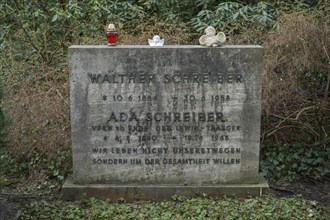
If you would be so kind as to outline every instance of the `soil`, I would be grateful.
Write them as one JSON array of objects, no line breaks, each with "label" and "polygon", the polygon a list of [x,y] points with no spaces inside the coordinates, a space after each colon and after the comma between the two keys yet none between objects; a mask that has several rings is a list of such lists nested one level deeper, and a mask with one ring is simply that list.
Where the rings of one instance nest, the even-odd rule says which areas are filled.
[{"label": "soil", "polygon": [[295,195],[301,195],[304,199],[318,202],[322,206],[330,213],[330,179],[329,177],[321,182],[317,182],[309,180],[302,180],[295,182],[291,183],[286,181],[282,181],[278,183],[270,183],[270,190],[272,195],[277,198],[286,197],[291,197]]},{"label": "soil", "polygon": [[[286,197],[291,197],[297,195],[301,195],[304,199],[308,200],[317,201],[330,214],[330,178],[326,178],[323,182],[317,182],[305,180],[300,180],[300,181],[291,183],[284,180],[280,182],[274,183],[270,183],[270,192],[273,196],[277,198]],[[50,196],[38,195],[28,194],[14,193],[9,187],[5,187],[0,194],[0,220],[7,220],[14,219],[23,207],[29,204],[34,201],[54,201],[60,198],[60,194],[59,192]]]},{"label": "soil", "polygon": [[0,196],[0,220],[8,220],[15,219],[15,218],[24,207],[34,201],[40,201],[44,200],[49,201],[55,200],[55,198],[50,196],[49,197],[45,196],[30,195],[18,194],[13,194],[1,193]]}]

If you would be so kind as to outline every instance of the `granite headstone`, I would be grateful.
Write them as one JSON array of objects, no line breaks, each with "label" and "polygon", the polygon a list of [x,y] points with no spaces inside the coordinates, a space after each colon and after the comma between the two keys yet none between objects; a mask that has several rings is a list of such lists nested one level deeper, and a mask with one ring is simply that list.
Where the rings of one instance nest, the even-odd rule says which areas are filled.
[{"label": "granite headstone", "polygon": [[98,46],[71,46],[69,50],[70,70],[70,85],[73,161],[73,174],[63,186],[63,196],[67,199],[85,198],[92,196],[114,199],[122,197],[131,200],[138,198],[159,200],[169,198],[172,194],[193,195],[205,193],[213,195],[259,195],[267,189],[267,184],[259,176],[259,160],[261,101],[261,83],[263,64],[263,49],[259,46],[227,46],[210,48],[199,46],[168,46],[160,47],[138,46],[120,46],[116,47]]}]

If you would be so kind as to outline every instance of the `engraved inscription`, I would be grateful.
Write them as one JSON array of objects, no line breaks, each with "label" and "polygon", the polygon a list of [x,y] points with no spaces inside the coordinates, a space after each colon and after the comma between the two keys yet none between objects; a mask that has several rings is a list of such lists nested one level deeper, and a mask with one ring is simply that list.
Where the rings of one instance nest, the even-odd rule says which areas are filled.
[{"label": "engraved inscription", "polygon": [[[227,165],[240,164],[241,147],[229,146],[231,139],[239,139],[241,132],[241,125],[234,121],[230,121],[230,117],[226,117],[226,114],[232,114],[225,109],[236,103],[238,98],[235,93],[213,91],[202,93],[181,93],[177,91],[166,98],[165,94],[123,93],[114,89],[106,90],[101,88],[98,92],[100,99],[96,104],[104,103],[102,115],[91,122],[89,128],[95,137],[102,136],[105,144],[116,143],[118,147],[92,147],[93,165],[99,165],[103,164],[114,165],[136,164],[143,165],[163,165],[167,164],[176,165],[206,164]],[[242,74],[186,74],[180,73],[164,74],[162,78],[155,75],[138,72],[140,73],[114,74],[99,74],[87,73],[92,86],[98,84],[122,84],[126,86],[132,84],[146,84],[150,87],[154,87],[154,84],[160,81],[165,84],[185,85],[190,84],[231,84],[236,88],[242,87],[243,79]],[[129,155],[127,159],[104,158],[104,155],[118,155],[122,158]],[[149,107],[142,111],[136,111],[134,106],[145,105]],[[189,155],[195,157],[188,159],[175,157]],[[119,112],[117,108],[111,108],[111,105],[123,106]],[[210,147],[201,147],[205,141],[209,143]],[[198,155],[204,155],[204,159],[197,159]],[[146,155],[149,157],[140,159],[140,155]],[[159,102],[166,107],[158,108]],[[223,158],[217,158],[220,153]],[[131,159],[133,154],[137,158]],[[222,147],[220,143],[227,145]],[[165,109],[170,111],[160,111]]]},{"label": "engraved inscription", "polygon": [[127,46],[107,47],[75,46],[70,49],[70,85],[74,180],[78,183],[137,184],[172,184],[209,185],[224,183],[236,183],[253,181],[258,176],[259,158],[260,107],[261,88],[262,49],[248,46],[209,48],[195,46],[165,46],[161,48],[138,46]]}]

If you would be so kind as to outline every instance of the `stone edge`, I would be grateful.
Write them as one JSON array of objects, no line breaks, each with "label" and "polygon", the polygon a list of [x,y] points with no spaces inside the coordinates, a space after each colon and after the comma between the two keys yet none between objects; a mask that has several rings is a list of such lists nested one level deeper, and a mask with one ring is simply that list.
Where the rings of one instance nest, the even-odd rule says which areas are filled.
[{"label": "stone edge", "polygon": [[125,49],[129,48],[134,49],[188,49],[186,48],[193,49],[199,48],[210,49],[215,49],[213,50],[220,49],[260,49],[264,48],[260,45],[224,45],[220,47],[209,47],[198,45],[165,45],[161,47],[152,47],[148,45],[120,45],[113,47],[105,45],[71,45],[70,47],[69,45],[69,50],[74,49]]},{"label": "stone edge", "polygon": [[194,197],[206,195],[215,197],[228,196],[234,196],[244,198],[251,196],[261,196],[268,193],[269,189],[269,185],[265,179],[261,177],[259,183],[255,184],[226,184],[216,185],[194,186],[172,185],[129,185],[107,184],[90,184],[82,185],[73,183],[71,178],[68,177],[62,187],[62,198],[65,200],[71,201],[83,199],[87,199],[93,197],[101,199],[108,199],[112,201],[117,201],[123,199],[127,201],[149,200],[156,201],[169,200],[174,195],[189,197]]}]

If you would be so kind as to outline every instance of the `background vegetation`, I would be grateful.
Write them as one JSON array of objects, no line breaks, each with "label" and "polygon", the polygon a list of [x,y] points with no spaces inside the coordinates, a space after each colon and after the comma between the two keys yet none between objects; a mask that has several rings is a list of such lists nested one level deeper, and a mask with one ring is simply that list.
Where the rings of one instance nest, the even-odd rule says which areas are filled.
[{"label": "background vegetation", "polygon": [[61,0],[53,1],[1,0],[0,7],[0,83],[2,92],[0,110],[0,185],[12,185],[15,192],[21,191],[28,192],[37,189],[44,193],[58,190],[63,180],[71,169],[69,95],[67,53],[67,47],[74,44],[105,44],[105,25],[112,21],[118,26],[119,44],[147,44],[147,40],[157,33],[166,39],[166,44],[198,44],[198,39],[207,25],[212,25],[219,31],[224,31],[229,38],[227,44],[260,44],[265,48],[263,84],[262,129],[262,152],[261,171],[267,178],[276,180],[284,177],[291,181],[301,177],[321,181],[329,178],[330,114],[329,97],[330,75],[330,37],[329,33],[330,3],[326,0],[297,0],[283,1],[275,0],[267,1],[175,0],[160,1],[152,0],[126,0],[120,1],[98,0]]}]

